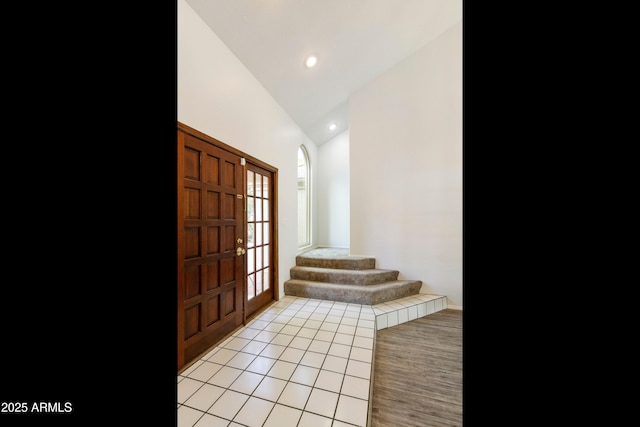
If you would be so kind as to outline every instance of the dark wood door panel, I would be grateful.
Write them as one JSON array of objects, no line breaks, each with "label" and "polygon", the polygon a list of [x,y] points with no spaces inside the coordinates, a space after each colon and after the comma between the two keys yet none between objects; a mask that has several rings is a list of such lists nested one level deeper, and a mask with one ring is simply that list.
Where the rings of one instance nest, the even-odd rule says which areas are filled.
[{"label": "dark wood door panel", "polygon": [[[178,335],[178,366],[179,370],[243,323],[246,318],[278,298],[277,199],[277,169],[183,124],[178,123],[177,201],[178,219],[178,287],[177,291]],[[249,221],[247,217],[249,205],[253,216]]]},{"label": "dark wood door panel", "polygon": [[238,195],[243,193],[243,169],[240,163],[240,157],[202,139],[179,130],[178,135],[178,296],[178,370],[242,323],[243,319],[242,293],[244,286],[244,258],[237,255],[235,242],[239,238],[244,239],[244,207]]}]

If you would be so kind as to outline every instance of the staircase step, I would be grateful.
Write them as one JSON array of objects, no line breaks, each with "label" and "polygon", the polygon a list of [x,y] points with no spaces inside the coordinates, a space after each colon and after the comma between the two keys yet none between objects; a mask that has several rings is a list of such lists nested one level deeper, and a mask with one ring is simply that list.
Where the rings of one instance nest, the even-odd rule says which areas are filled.
[{"label": "staircase step", "polygon": [[385,282],[397,280],[400,271],[378,269],[354,270],[316,267],[296,266],[290,269],[290,278],[319,282],[324,282],[362,286],[369,286]]},{"label": "staircase step", "polygon": [[336,301],[348,303],[373,305],[409,296],[418,294],[422,285],[422,281],[410,280],[394,280],[367,286],[349,284],[321,282],[308,280],[290,279],[284,282],[284,290],[286,295],[316,299]]},{"label": "staircase step", "polygon": [[296,265],[302,266],[341,269],[360,270],[371,269],[375,268],[375,258],[370,257],[354,256],[349,255],[348,249],[336,248],[316,248],[299,255],[296,258]]},{"label": "staircase step", "polygon": [[375,269],[375,258],[362,256],[351,256],[348,249],[338,248],[319,247],[296,256],[296,265],[290,269],[290,279],[284,282],[285,295],[318,299],[373,305],[419,294],[422,285],[422,281],[412,280],[398,280],[399,271]]}]

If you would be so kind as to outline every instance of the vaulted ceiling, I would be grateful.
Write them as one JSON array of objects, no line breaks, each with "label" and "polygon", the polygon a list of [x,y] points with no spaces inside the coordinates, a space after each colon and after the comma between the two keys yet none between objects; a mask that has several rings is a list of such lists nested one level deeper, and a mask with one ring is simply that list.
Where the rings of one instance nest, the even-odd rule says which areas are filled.
[{"label": "vaulted ceiling", "polygon": [[[185,0],[239,59],[315,144],[320,145],[349,127],[348,97],[361,87],[415,52],[462,19],[462,0]],[[311,68],[305,67],[305,60],[310,55],[317,56],[317,64]],[[331,123],[337,124],[334,130],[328,129]]]}]

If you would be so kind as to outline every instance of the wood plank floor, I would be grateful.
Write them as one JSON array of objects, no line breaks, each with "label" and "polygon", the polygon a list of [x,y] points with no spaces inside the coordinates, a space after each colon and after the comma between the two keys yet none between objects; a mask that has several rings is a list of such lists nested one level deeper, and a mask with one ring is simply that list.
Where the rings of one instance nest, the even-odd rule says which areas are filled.
[{"label": "wood plank floor", "polygon": [[463,394],[462,381],[462,310],[446,309],[396,326],[380,330],[376,333],[371,404],[371,427],[441,427],[462,426],[462,398]]}]

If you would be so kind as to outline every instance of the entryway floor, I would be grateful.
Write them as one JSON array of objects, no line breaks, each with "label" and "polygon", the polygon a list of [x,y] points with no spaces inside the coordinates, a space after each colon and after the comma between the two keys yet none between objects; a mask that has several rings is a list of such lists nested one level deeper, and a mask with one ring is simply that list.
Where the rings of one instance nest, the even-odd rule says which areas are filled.
[{"label": "entryway floor", "polygon": [[447,308],[447,297],[425,294],[419,294],[373,306],[287,296],[283,297],[179,374],[177,378],[178,414],[178,427],[219,427],[286,427],[290,426],[311,427],[366,427],[368,422],[375,335],[376,330],[394,326]]}]

